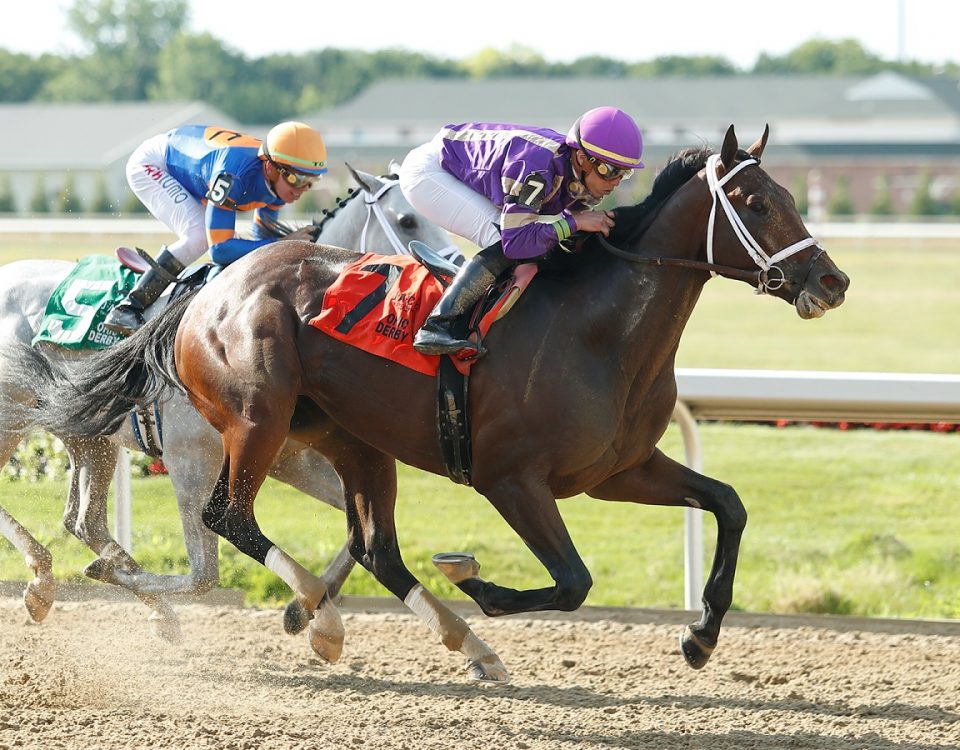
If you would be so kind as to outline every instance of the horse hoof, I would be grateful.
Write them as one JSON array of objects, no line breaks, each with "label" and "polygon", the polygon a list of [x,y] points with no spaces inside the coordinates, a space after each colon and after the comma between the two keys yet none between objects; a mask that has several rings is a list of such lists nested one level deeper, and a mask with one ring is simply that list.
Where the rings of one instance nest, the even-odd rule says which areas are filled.
[{"label": "horse hoof", "polygon": [[290,635],[296,635],[302,632],[307,626],[311,619],[311,615],[299,601],[293,600],[285,608],[283,618],[283,623],[284,631]]},{"label": "horse hoof", "polygon": [[469,679],[483,685],[504,685],[509,683],[510,679],[509,673],[497,655],[489,655],[478,659],[468,662],[467,669]]},{"label": "horse hoof", "polygon": [[704,667],[712,654],[714,647],[708,645],[693,632],[691,628],[688,626],[679,638],[681,651],[688,665],[694,669],[698,670]]},{"label": "horse hoof", "polygon": [[342,633],[338,636],[321,633],[315,628],[311,627],[309,633],[309,642],[312,649],[318,656],[330,664],[334,664],[339,660],[342,653],[344,642],[344,637]]},{"label": "horse hoof", "polygon": [[45,619],[52,607],[54,599],[52,586],[47,585],[38,582],[34,579],[28,583],[23,595],[24,604],[29,616],[33,622],[39,623]]},{"label": "horse hoof", "polygon": [[100,581],[106,583],[112,583],[112,565],[107,561],[99,557],[86,566],[83,570],[83,574],[91,579]]},{"label": "horse hoof", "polygon": [[329,663],[337,663],[342,653],[345,633],[339,611],[329,598],[324,598],[316,611],[315,616],[310,624],[309,637],[310,644],[315,653]]},{"label": "horse hoof", "polygon": [[477,577],[479,573],[480,565],[472,553],[436,553],[432,558],[433,563],[447,578],[450,582],[456,585],[467,579]]},{"label": "horse hoof", "polygon": [[173,644],[179,644],[183,642],[182,632],[177,618],[160,615],[156,613],[152,613],[148,619],[152,634],[156,637]]}]

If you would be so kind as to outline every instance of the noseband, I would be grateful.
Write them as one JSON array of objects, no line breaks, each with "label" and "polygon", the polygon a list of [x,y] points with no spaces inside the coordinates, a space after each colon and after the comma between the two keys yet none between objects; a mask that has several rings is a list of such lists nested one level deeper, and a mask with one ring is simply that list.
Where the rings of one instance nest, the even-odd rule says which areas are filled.
[{"label": "noseband", "polygon": [[[817,245],[818,249],[811,257],[803,271],[803,278],[791,302],[795,302],[813,266],[824,250],[812,236],[801,240],[771,255],[767,255],[755,238],[751,235],[728,199],[723,187],[734,175],[747,166],[760,164],[757,159],[746,159],[721,178],[717,176],[720,157],[715,153],[709,157],[706,164],[707,179],[712,198],[712,204],[706,232],[707,262],[683,259],[642,256],[627,252],[613,245],[601,235],[595,235],[603,248],[611,254],[633,262],[645,262],[657,265],[680,267],[709,271],[711,275],[746,281],[755,286],[756,294],[764,294],[778,290],[787,283],[785,275],[777,263],[810,246]],[[738,240],[758,267],[759,271],[749,271],[713,263],[713,241],[717,206],[718,202],[723,209]]]}]

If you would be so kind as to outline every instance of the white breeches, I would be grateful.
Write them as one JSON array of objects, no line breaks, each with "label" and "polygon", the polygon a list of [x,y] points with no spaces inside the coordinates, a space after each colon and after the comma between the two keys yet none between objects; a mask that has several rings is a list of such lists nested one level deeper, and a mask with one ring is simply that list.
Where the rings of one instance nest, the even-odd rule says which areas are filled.
[{"label": "white breeches", "polygon": [[126,173],[130,188],[153,216],[162,222],[177,235],[178,239],[166,248],[174,257],[186,266],[196,262],[208,249],[205,221],[205,208],[174,178],[165,170],[167,135],[161,134],[147,140],[134,151],[127,162]]},{"label": "white breeches", "polygon": [[409,152],[400,169],[399,182],[402,192],[414,209],[431,221],[477,245],[481,249],[492,245],[500,239],[500,232],[496,225],[500,218],[500,211],[490,200],[465,185],[440,166],[440,142],[436,139]]}]

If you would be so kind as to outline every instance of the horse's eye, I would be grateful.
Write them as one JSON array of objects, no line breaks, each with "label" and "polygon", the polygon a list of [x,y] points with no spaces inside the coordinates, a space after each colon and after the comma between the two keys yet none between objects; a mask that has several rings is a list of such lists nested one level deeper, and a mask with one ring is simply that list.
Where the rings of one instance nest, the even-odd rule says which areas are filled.
[{"label": "horse's eye", "polygon": [[751,195],[747,200],[747,206],[754,212],[758,214],[763,214],[767,212],[767,204],[763,199],[755,195]]},{"label": "horse's eye", "polygon": [[399,226],[405,229],[412,229],[416,227],[416,220],[414,216],[409,214],[401,214],[398,219]]}]

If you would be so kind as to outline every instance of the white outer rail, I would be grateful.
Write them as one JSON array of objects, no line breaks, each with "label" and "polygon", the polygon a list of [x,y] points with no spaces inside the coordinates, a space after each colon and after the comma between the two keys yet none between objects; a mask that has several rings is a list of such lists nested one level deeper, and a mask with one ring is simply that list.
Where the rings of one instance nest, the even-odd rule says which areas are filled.
[{"label": "white outer rail", "polygon": [[[684,442],[687,466],[702,472],[703,456],[697,425],[699,419],[726,420],[771,420],[887,422],[943,422],[960,423],[960,376],[945,374],[744,370],[734,369],[691,369],[677,368],[678,399],[673,416],[681,431]],[[685,607],[690,610],[699,609],[703,584],[703,546],[702,511],[688,507],[685,511]]]},{"label": "white outer rail", "polygon": [[[685,449],[686,465],[698,472],[703,472],[703,453],[698,427],[699,419],[742,421],[787,419],[804,421],[927,422],[960,422],[960,376],[944,374],[743,370],[733,369],[693,369],[677,368],[678,397],[673,416],[681,431]],[[699,609],[703,584],[703,511],[686,507],[684,537],[684,607],[689,610]],[[116,538],[122,547],[132,554],[130,479],[129,451],[121,450],[114,477]]]}]

